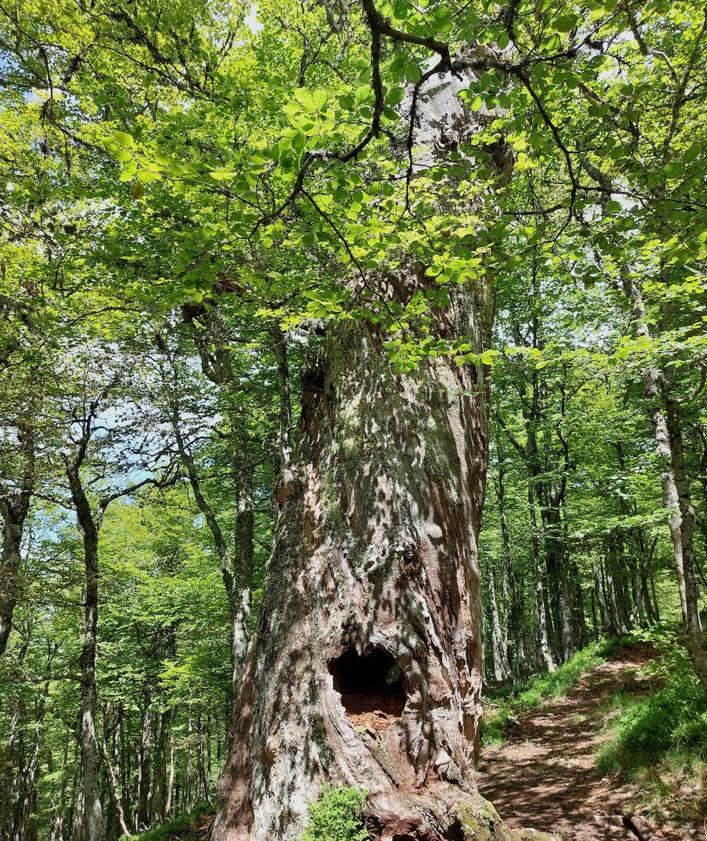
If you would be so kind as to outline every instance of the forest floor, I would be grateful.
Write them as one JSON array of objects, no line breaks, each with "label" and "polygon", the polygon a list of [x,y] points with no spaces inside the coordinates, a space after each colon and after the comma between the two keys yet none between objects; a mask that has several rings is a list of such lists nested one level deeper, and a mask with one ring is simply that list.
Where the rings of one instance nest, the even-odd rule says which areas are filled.
[{"label": "forest floor", "polygon": [[[576,841],[605,841],[636,840],[637,835],[623,826],[623,817],[642,812],[641,785],[624,780],[617,775],[603,776],[596,767],[596,753],[611,737],[606,726],[613,714],[611,700],[620,691],[647,693],[652,689],[647,678],[636,677],[636,671],[658,655],[649,645],[621,648],[614,657],[584,674],[577,685],[563,697],[550,699],[542,707],[522,715],[506,734],[507,742],[484,748],[478,778],[481,794],[494,804],[501,816],[511,828],[531,828]],[[670,841],[707,840],[704,829],[692,824],[677,825],[666,823],[650,837]]]}]

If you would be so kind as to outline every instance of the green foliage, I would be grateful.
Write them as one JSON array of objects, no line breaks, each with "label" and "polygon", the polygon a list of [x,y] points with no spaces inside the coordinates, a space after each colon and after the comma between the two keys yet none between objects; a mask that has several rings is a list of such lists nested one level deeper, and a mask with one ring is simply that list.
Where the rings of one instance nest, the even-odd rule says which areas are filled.
[{"label": "green foliage", "polygon": [[613,706],[619,713],[610,726],[612,738],[601,750],[598,756],[599,768],[605,772],[618,770],[632,774],[670,755],[679,755],[689,761],[697,759],[707,762],[707,694],[697,678],[688,653],[671,632],[662,631],[640,635],[661,649],[661,659],[649,663],[641,672],[642,677],[650,679],[651,691],[646,695],[625,691],[614,698]]},{"label": "green foliage", "polygon": [[318,801],[309,806],[309,821],[301,841],[368,841],[371,837],[365,826],[363,818],[363,806],[368,792],[353,788],[325,786]]},{"label": "green foliage", "polygon": [[131,836],[123,836],[123,841],[129,837],[137,841],[168,841],[176,836],[182,841],[191,841],[199,836],[194,832],[190,831],[193,825],[213,810],[213,805],[206,803],[200,803],[188,812],[172,820],[153,827],[146,832]]},{"label": "green foliage", "polygon": [[[501,646],[527,654],[517,673],[539,669],[534,598],[539,584],[555,614],[560,599],[547,546],[560,543],[585,617],[595,607],[595,569],[629,603],[637,580],[650,584],[656,614],[679,613],[659,478],[665,467],[653,452],[650,416],[657,402],[643,390],[643,371],[654,365],[683,422],[684,456],[701,524],[707,516],[702,484],[707,455],[704,388],[707,123],[704,119],[707,49],[703,4],[696,0],[485,2],[374,0],[385,26],[373,51],[370,24],[359,3],[201,0],[78,3],[62,0],[16,0],[0,20],[0,214],[0,496],[33,494],[25,557],[15,583],[20,597],[0,682],[0,742],[19,721],[26,734],[42,719],[37,804],[39,835],[46,835],[59,790],[78,776],[73,752],[83,603],[80,548],[67,502],[62,463],[81,408],[75,397],[120,381],[105,405],[106,422],[85,466],[87,484],[96,495],[125,479],[168,474],[180,484],[157,500],[143,492],[109,509],[101,534],[97,727],[110,743],[119,722],[125,748],[136,756],[147,703],[153,723],[169,715],[177,778],[184,775],[202,738],[217,744],[229,692],[228,607],[217,548],[233,546],[238,494],[231,477],[235,454],[254,466],[255,572],[252,584],[257,604],[270,545],[278,408],[270,328],[297,329],[288,348],[295,389],[301,353],[322,324],[366,319],[376,329],[396,369],[406,371],[444,354],[493,378],[492,485],[505,470],[505,511],[491,492],[484,519],[481,562],[498,573],[498,613],[512,632]],[[705,712],[679,657],[666,653],[662,687],[653,700],[624,699],[614,763],[645,755],[654,727],[658,749],[703,752]],[[474,56],[474,73],[453,75],[473,122],[445,160],[432,160],[405,115],[411,87],[438,62],[442,82],[451,57]],[[581,652],[552,674],[529,682],[485,724],[485,739],[502,730],[503,718],[565,691],[607,652],[596,646]],[[435,324],[460,288],[497,309],[493,347],[478,344],[484,318],[440,335]],[[356,820],[358,795],[327,790],[311,821]],[[619,627],[659,618],[644,604],[626,606]],[[512,148],[514,171],[501,186],[491,158]],[[139,408],[139,423],[118,431],[128,404]],[[8,763],[19,782],[26,770],[18,750]],[[640,315],[625,289],[637,286],[646,312]],[[135,791],[137,770],[131,762],[121,784]],[[175,458],[174,417],[187,454]],[[424,282],[408,284],[413,264],[423,268]],[[609,623],[599,614],[592,621],[596,634]]]}]

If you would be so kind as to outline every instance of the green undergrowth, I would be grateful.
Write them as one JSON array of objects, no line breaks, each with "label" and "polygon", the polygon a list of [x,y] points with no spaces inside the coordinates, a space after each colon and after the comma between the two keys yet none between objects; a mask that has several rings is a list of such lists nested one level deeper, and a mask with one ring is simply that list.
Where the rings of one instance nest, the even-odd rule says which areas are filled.
[{"label": "green undergrowth", "polygon": [[672,631],[661,629],[635,635],[655,646],[661,657],[647,663],[637,674],[639,689],[625,689],[614,696],[607,711],[610,721],[606,728],[611,737],[602,747],[597,756],[598,767],[605,774],[615,773],[640,782],[646,806],[656,817],[672,816],[684,819],[696,818],[707,813],[707,694],[697,679],[688,653]]},{"label": "green undergrowth", "polygon": [[610,638],[592,643],[578,652],[553,672],[531,677],[524,681],[486,694],[485,699],[485,711],[481,723],[481,741],[483,746],[502,743],[505,738],[504,734],[510,719],[519,714],[542,707],[546,702],[564,695],[577,684],[584,673],[598,666],[617,651],[620,647],[631,643],[632,637]]},{"label": "green undergrowth", "polygon": [[[203,835],[196,830],[191,831],[191,827],[198,822],[206,815],[213,811],[213,805],[206,803],[196,805],[192,810],[164,823],[154,827],[141,834],[131,836],[131,841],[169,841],[173,838],[177,838],[181,841],[202,841]],[[122,841],[127,841],[129,836],[123,836]]]},{"label": "green undergrowth", "polygon": [[318,801],[309,806],[309,821],[301,841],[368,841],[371,837],[365,826],[363,812],[364,803],[367,795],[366,791],[353,788],[325,786]]}]

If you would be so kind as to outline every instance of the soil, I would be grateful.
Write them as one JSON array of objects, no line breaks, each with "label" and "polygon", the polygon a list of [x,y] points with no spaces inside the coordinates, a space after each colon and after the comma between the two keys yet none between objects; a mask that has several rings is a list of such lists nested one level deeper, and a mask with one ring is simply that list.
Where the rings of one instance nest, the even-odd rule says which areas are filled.
[{"label": "soil", "polygon": [[405,698],[383,693],[379,694],[361,693],[342,693],[342,703],[345,709],[347,718],[355,728],[363,728],[377,732],[385,729],[400,718],[405,704]]},{"label": "soil", "polygon": [[[602,731],[607,719],[607,704],[615,693],[621,690],[648,692],[652,689],[646,678],[636,678],[635,671],[657,655],[649,646],[623,648],[613,659],[586,673],[577,686],[564,697],[550,700],[545,706],[523,716],[508,731],[506,744],[485,749],[479,766],[478,783],[482,795],[493,803],[506,823],[515,830],[524,827],[552,833],[561,838],[576,841],[636,841],[637,834],[624,827],[624,817],[640,813],[640,792],[637,785],[613,776],[601,776],[595,765],[595,752],[610,736]],[[693,826],[664,826],[655,830],[650,839],[672,841],[707,840],[703,830]]]}]

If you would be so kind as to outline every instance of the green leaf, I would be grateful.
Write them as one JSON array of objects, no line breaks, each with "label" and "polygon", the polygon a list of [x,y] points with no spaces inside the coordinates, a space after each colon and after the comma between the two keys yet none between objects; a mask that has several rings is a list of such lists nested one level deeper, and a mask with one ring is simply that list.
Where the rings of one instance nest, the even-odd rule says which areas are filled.
[{"label": "green leaf", "polygon": [[135,147],[136,145],[134,138],[129,134],[125,132],[121,131],[115,131],[112,136],[113,141],[119,146],[124,147]]},{"label": "green leaf", "polygon": [[554,22],[553,27],[557,32],[564,33],[569,33],[577,26],[578,18],[575,14],[568,14],[558,17]]}]

